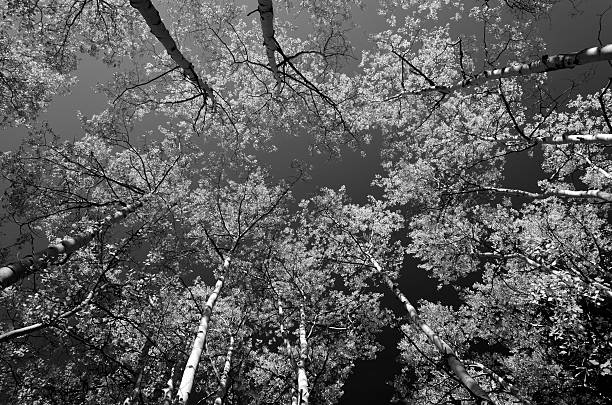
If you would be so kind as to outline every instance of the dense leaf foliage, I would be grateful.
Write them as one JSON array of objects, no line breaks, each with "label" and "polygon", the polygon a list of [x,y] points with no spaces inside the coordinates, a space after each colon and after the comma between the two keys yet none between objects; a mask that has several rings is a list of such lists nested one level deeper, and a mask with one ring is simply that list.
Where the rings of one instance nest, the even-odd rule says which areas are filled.
[{"label": "dense leaf foliage", "polygon": [[[389,382],[399,403],[604,404],[612,402],[612,262],[610,212],[612,200],[612,82],[597,74],[580,78],[581,63],[609,70],[612,45],[605,45],[606,13],[600,16],[597,48],[554,55],[547,51],[545,21],[565,2],[520,0],[465,2],[457,0],[295,1],[247,3],[208,1],[11,0],[0,5],[0,126],[25,129],[20,147],[0,154],[1,224],[0,269],[0,402],[43,404],[337,404],[362,361],[374,359],[383,347],[378,339],[383,328],[394,327],[403,335],[397,346],[401,371]],[[91,90],[108,97],[105,107],[92,116],[80,116],[81,134],[64,134],[45,122],[45,110],[78,81],[83,54],[101,60],[114,75]],[[337,159],[351,149],[362,152],[375,137],[380,148],[380,172],[371,178],[371,195],[353,196],[349,190],[310,183],[309,152]],[[297,144],[304,159],[283,172],[269,158],[288,140]],[[421,269],[442,292],[432,299],[413,286]],[[380,22],[366,44],[359,40],[357,20],[362,17]],[[527,179],[511,177],[520,164],[534,168]],[[553,76],[575,66],[569,86]]]}]

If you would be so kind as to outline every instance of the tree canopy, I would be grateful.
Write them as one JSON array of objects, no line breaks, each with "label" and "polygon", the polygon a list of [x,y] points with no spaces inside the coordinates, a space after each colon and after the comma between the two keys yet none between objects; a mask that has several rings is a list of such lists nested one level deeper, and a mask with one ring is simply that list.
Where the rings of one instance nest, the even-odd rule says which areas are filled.
[{"label": "tree canopy", "polygon": [[[566,0],[456,0],[302,1],[10,0],[0,5],[0,136],[19,136],[19,146],[0,152],[1,229],[0,262],[0,402],[10,404],[330,404],[347,402],[352,380],[391,346],[396,356],[393,376],[384,381],[393,393],[382,400],[406,404],[606,404],[612,402],[612,220],[612,78],[612,32],[608,8]],[[106,101],[95,114],[79,114],[79,133],[64,133],[49,122],[48,113],[78,86],[87,59],[110,77],[89,90]],[[581,26],[593,41],[560,49],[547,44],[552,24],[572,24],[571,15],[554,20],[570,8],[596,13],[598,26]],[[333,175],[325,161],[334,161],[345,177],[368,184],[365,193],[326,183]],[[348,156],[375,154],[376,170],[363,178],[362,162],[345,165]],[[286,144],[299,159],[279,165]],[[390,344],[380,338],[391,329],[401,338]]]}]

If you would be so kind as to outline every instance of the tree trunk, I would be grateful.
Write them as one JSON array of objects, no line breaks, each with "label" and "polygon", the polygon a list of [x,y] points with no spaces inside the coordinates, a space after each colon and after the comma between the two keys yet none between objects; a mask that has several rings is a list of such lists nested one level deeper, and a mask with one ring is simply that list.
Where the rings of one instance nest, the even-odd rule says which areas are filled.
[{"label": "tree trunk", "polygon": [[409,94],[421,94],[431,92],[437,92],[448,94],[460,89],[479,85],[491,80],[518,76],[522,76],[564,69],[569,69],[579,65],[603,61],[612,60],[612,44],[608,44],[604,46],[588,48],[575,53],[552,55],[553,56],[544,55],[538,60],[528,63],[519,63],[502,68],[484,71],[465,79],[460,82],[450,86],[432,86]]},{"label": "tree trunk", "polygon": [[559,189],[546,191],[541,193],[529,192],[524,190],[503,188],[491,187],[482,187],[484,188],[474,190],[475,192],[484,191],[488,191],[509,196],[514,196],[537,199],[543,199],[555,196],[555,197],[589,199],[594,199],[606,202],[612,202],[612,193],[607,192],[595,189],[591,190],[573,190]]},{"label": "tree trunk", "polygon": [[593,144],[612,144],[612,134],[593,134],[589,135],[559,135],[544,137],[538,137],[534,138],[538,143],[549,144],[580,144],[584,143]]},{"label": "tree trunk", "polygon": [[[593,280],[579,271],[572,267],[568,267],[567,270],[563,269],[557,270],[544,263],[537,261],[522,253],[515,253],[503,255],[491,252],[481,252],[476,254],[477,257],[488,258],[505,260],[517,258],[523,261],[534,268],[541,268],[546,270],[551,274],[559,270],[568,272],[581,279],[585,283],[598,289],[603,294],[612,299],[612,287]],[[561,279],[564,283],[570,287],[576,286],[571,282]]]},{"label": "tree trunk", "polygon": [[140,13],[149,27],[152,33],[164,47],[171,58],[183,71],[186,77],[198,87],[203,93],[207,97],[214,103],[214,97],[212,88],[207,83],[198,76],[191,62],[185,58],[178,48],[176,43],[162,21],[158,12],[150,0],[130,0],[130,5]]},{"label": "tree trunk", "polygon": [[177,394],[178,399],[178,403],[183,405],[187,403],[189,395],[192,389],[198,364],[203,350],[207,334],[209,321],[218,297],[220,295],[224,282],[224,278],[230,264],[230,257],[228,256],[224,260],[220,274],[217,280],[213,291],[207,300],[200,322],[190,355],[185,368]]},{"label": "tree trunk", "polygon": [[309,396],[307,375],[306,374],[307,352],[308,348],[306,332],[306,322],[303,304],[300,307],[299,336],[299,347],[298,376],[298,405],[308,405],[308,400]]},{"label": "tree trunk", "polygon": [[279,84],[281,81],[275,57],[275,53],[278,48],[277,42],[274,37],[275,32],[273,26],[273,21],[274,17],[272,0],[258,0],[258,8],[265,47],[270,68],[272,71],[275,79]]},{"label": "tree trunk", "polygon": [[130,396],[124,401],[123,405],[136,405],[140,403],[141,393],[141,385],[145,362],[152,344],[151,340],[146,339],[142,350],[139,358],[138,365],[139,373],[134,384],[133,390]]},{"label": "tree trunk", "polygon": [[232,356],[234,348],[234,337],[230,335],[230,340],[227,353],[223,371],[221,375],[220,382],[220,386],[219,390],[218,395],[214,402],[215,405],[222,405],[225,395],[227,388],[228,377],[231,367]]},{"label": "tree trunk", "polygon": [[520,404],[531,405],[530,401],[522,397],[518,389],[514,385],[507,381],[496,373],[482,364],[477,362],[472,362],[469,367],[481,369],[479,370],[484,373],[489,375],[507,392],[518,400]]},{"label": "tree trunk", "polygon": [[298,367],[294,360],[292,353],[292,348],[284,328],[284,324],[283,311],[282,302],[279,298],[278,303],[278,310],[280,321],[280,335],[283,340],[287,354],[291,363],[296,367]]},{"label": "tree trunk", "polygon": [[62,254],[69,255],[73,253],[86,245],[96,236],[113,224],[125,218],[128,214],[133,212],[142,205],[141,201],[127,205],[116,211],[113,215],[109,215],[92,227],[79,234],[72,237],[67,237],[59,243],[50,245],[45,249],[25,257],[20,261],[5,265],[0,268],[0,287],[4,289],[24,278],[29,274],[45,268]]},{"label": "tree trunk", "polygon": [[173,382],[174,371],[174,367],[173,367],[170,374],[170,378],[167,383],[167,388],[164,388],[163,391],[162,401],[162,405],[173,405],[173,401],[172,401],[174,385]]},{"label": "tree trunk", "polygon": [[483,403],[493,404],[492,400],[489,396],[467,372],[464,365],[455,353],[446,342],[439,337],[419,316],[415,308],[394,283],[389,276],[384,273],[381,267],[375,259],[370,257],[371,262],[383,278],[390,289],[404,305],[408,313],[412,325],[420,330],[436,348],[439,351],[449,368],[462,384],[474,397],[479,399]]},{"label": "tree trunk", "polygon": [[75,314],[88,305],[91,301],[99,284],[99,280],[83,301],[72,309],[64,312],[48,322],[41,322],[13,330],[0,335],[0,343],[22,336],[26,335],[53,325],[58,321],[69,317]]}]

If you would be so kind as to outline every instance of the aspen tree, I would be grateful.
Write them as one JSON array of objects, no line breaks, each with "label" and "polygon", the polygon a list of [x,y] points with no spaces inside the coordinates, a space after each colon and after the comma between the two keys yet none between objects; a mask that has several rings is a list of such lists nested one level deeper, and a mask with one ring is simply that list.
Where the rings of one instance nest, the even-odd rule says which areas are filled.
[{"label": "aspen tree", "polygon": [[219,390],[216,398],[214,402],[215,405],[222,405],[227,390],[227,386],[232,363],[232,357],[234,349],[234,337],[235,336],[231,335],[229,340],[227,352],[225,359],[224,367],[220,378],[219,385]]},{"label": "aspen tree", "polygon": [[54,263],[58,259],[60,255],[70,255],[85,246],[97,236],[115,223],[119,222],[142,205],[142,201],[138,201],[134,203],[126,205],[112,214],[107,216],[96,224],[90,227],[83,232],[74,236],[65,238],[59,243],[55,243],[50,245],[45,249],[25,257],[17,262],[5,265],[0,268],[0,285],[3,289],[8,287],[32,273],[44,269],[49,265]]},{"label": "aspen tree", "polygon": [[598,134],[586,135],[573,134],[569,135],[558,135],[543,137],[537,137],[533,138],[535,142],[546,144],[553,144],[557,145],[564,144],[604,144],[602,145],[612,144],[612,134]]},{"label": "aspen tree", "polygon": [[193,65],[189,60],[187,60],[179,49],[176,43],[165,26],[157,10],[150,0],[130,0],[130,5],[136,9],[142,16],[149,27],[152,33],[164,47],[171,58],[183,71],[186,77],[200,89],[205,97],[210,99],[214,104],[214,98],[213,89],[197,74]]},{"label": "aspen tree", "polygon": [[264,41],[269,66],[277,83],[280,84],[281,80],[276,61],[275,53],[278,49],[278,45],[275,38],[274,24],[273,1],[271,0],[258,0],[258,9]]},{"label": "aspen tree", "polygon": [[487,70],[479,73],[473,74],[458,83],[448,86],[438,85],[423,89],[406,93],[407,94],[422,94],[430,92],[439,92],[445,94],[449,94],[460,89],[477,86],[491,80],[542,73],[565,69],[571,69],[577,66],[592,63],[612,60],[612,44],[603,45],[603,46],[587,48],[577,52],[566,54],[548,55],[544,55],[538,60],[527,63],[520,63],[502,68]]},{"label": "aspen tree", "polygon": [[431,344],[435,346],[440,353],[446,364],[459,380],[464,387],[476,398],[485,403],[492,404],[494,403],[487,392],[480,387],[480,386],[467,372],[464,364],[450,346],[442,339],[420,318],[418,313],[415,308],[406,297],[399,289],[374,258],[370,256],[370,260],[372,264],[383,278],[388,287],[402,303],[407,311],[412,325],[426,335]]},{"label": "aspen tree", "polygon": [[180,404],[186,404],[191,393],[195,378],[196,372],[205,343],[211,316],[218,298],[222,291],[224,283],[225,277],[230,267],[231,256],[226,256],[221,267],[214,289],[206,301],[203,313],[201,317],[199,325],[186,366],[185,367],[177,393],[177,397]]},{"label": "aspen tree", "polygon": [[543,199],[551,197],[587,199],[598,200],[605,202],[612,202],[612,193],[607,192],[600,190],[567,190],[561,189],[553,190],[549,190],[539,193],[524,191],[524,190],[495,187],[484,187],[472,190],[468,190],[465,192],[492,192],[497,194],[535,199]]},{"label": "aspen tree", "polygon": [[308,342],[306,332],[306,320],[303,303],[299,310],[299,325],[298,329],[299,343],[299,359],[297,363],[297,385],[298,405],[307,405],[309,398],[309,390],[307,374],[306,372],[307,368],[308,352]]}]

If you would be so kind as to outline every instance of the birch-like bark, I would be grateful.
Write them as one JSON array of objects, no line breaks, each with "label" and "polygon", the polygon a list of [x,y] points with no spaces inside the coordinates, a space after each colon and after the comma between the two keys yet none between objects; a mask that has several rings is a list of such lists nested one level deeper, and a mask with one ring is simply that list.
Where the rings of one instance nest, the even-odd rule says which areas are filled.
[{"label": "birch-like bark", "polygon": [[58,316],[47,322],[41,322],[13,330],[0,335],[0,343],[22,336],[30,334],[37,331],[53,325],[59,321],[59,320],[67,318],[75,314],[88,305],[91,301],[99,284],[96,284],[82,302],[70,310],[64,312]]},{"label": "birch-like bark", "polygon": [[214,97],[212,88],[208,85],[206,81],[201,79],[196,72],[192,63],[184,57],[171,35],[165,26],[157,10],[150,0],[130,0],[130,5],[140,13],[149,27],[152,33],[164,47],[171,58],[183,71],[186,77],[205,93],[202,93],[214,103]]},{"label": "birch-like bark", "polygon": [[504,390],[515,398],[520,401],[518,404],[531,405],[531,402],[523,397],[522,396],[517,388],[511,383],[507,381],[496,373],[482,364],[477,362],[472,362],[469,367],[480,369],[484,373],[492,377]]},{"label": "birch-like bark", "polygon": [[612,144],[612,134],[598,134],[582,135],[577,134],[573,135],[559,135],[544,137],[538,137],[532,138],[539,143],[548,144],[602,144],[606,145],[608,144]]},{"label": "birch-like bark", "polygon": [[608,44],[604,46],[588,48],[574,53],[553,55],[552,56],[544,55],[538,60],[528,63],[519,63],[502,68],[484,71],[465,79],[460,82],[450,86],[434,86],[414,92],[408,92],[405,94],[422,94],[430,92],[437,92],[448,94],[460,89],[479,85],[491,80],[518,76],[522,76],[564,69],[570,69],[576,66],[596,62],[612,60],[612,44]]},{"label": "birch-like bark", "polygon": [[302,304],[300,307],[300,316],[298,333],[299,335],[299,356],[297,373],[298,391],[298,405],[308,405],[309,392],[308,387],[308,381],[306,373],[306,368],[308,348],[306,329],[306,322],[304,308]]},{"label": "birch-like bark", "polygon": [[17,262],[11,263],[0,267],[0,288],[5,289],[33,272],[44,269],[62,254],[69,255],[75,252],[86,245],[96,236],[113,224],[120,221],[141,206],[143,206],[141,201],[127,205],[118,210],[113,214],[108,216],[83,232],[77,235],[63,239],[60,243],[50,245],[45,249],[25,257]]},{"label": "birch-like bark", "polygon": [[483,187],[472,191],[480,192],[478,191],[487,192],[487,191],[509,196],[515,196],[536,199],[544,199],[555,196],[555,197],[568,198],[593,199],[608,202],[612,202],[612,193],[607,192],[596,189],[588,190],[571,190],[563,189],[549,190],[541,193],[529,192],[524,190],[492,187]]},{"label": "birch-like bark", "polygon": [[493,404],[494,403],[487,393],[479,385],[467,372],[464,365],[455,353],[446,342],[437,335],[420,317],[416,309],[394,283],[389,276],[384,273],[382,268],[373,257],[369,257],[371,262],[383,278],[390,289],[404,305],[408,313],[412,325],[420,330],[441,354],[448,367],[459,380],[464,387],[476,398],[485,403]]},{"label": "birch-like bark", "polygon": [[[556,270],[543,263],[537,261],[522,253],[515,253],[504,255],[491,252],[482,252],[475,255],[484,258],[500,259],[505,260],[516,258],[520,259],[532,267],[544,269],[552,273]],[[598,289],[603,294],[612,299],[612,289],[610,286],[590,279],[586,276],[582,274],[577,270],[569,266],[568,271],[575,276],[580,278],[586,283]],[[562,278],[561,280],[568,286],[573,287],[573,283]]]},{"label": "birch-like bark", "polygon": [[209,323],[214,307],[223,287],[225,275],[230,265],[230,257],[228,256],[224,260],[220,274],[217,280],[213,291],[208,298],[202,315],[200,321],[199,327],[193,345],[192,349],[185,368],[177,394],[178,403],[182,405],[186,404],[192,389],[198,364],[205,344]]},{"label": "birch-like bark", "polygon": [[291,343],[290,343],[287,335],[285,332],[284,323],[282,302],[279,298],[278,303],[278,310],[280,321],[280,334],[283,341],[284,342],[287,353],[287,355],[292,363],[293,364],[295,365],[294,359],[293,359]]},{"label": "birch-like bark", "polygon": [[174,367],[173,367],[170,374],[170,378],[167,383],[167,387],[163,389],[162,405],[173,405],[173,400],[172,402],[174,386],[173,379],[172,379],[174,375]]},{"label": "birch-like bark", "polygon": [[225,394],[227,389],[227,385],[230,369],[231,371],[231,364],[234,347],[234,337],[230,335],[230,339],[223,370],[221,376],[220,381],[220,385],[217,397],[214,402],[215,405],[222,405]]},{"label": "birch-like bark", "polygon": [[269,65],[273,73],[275,80],[279,83],[281,82],[280,75],[278,71],[278,67],[276,62],[275,53],[277,51],[278,47],[274,34],[275,34],[273,23],[274,17],[272,0],[258,0],[258,8],[263,36]]}]

